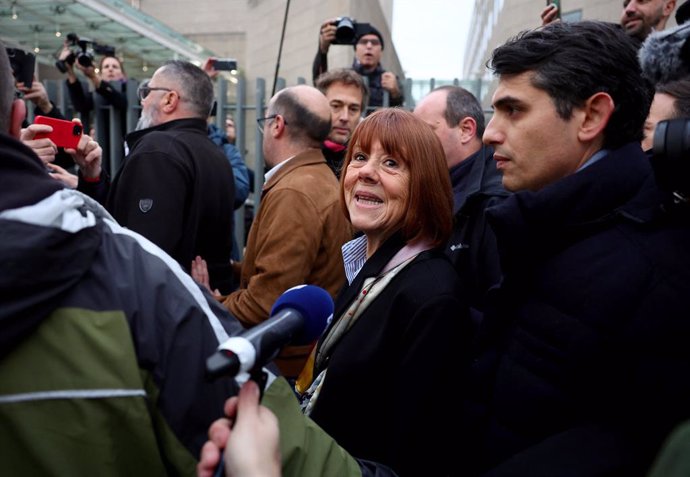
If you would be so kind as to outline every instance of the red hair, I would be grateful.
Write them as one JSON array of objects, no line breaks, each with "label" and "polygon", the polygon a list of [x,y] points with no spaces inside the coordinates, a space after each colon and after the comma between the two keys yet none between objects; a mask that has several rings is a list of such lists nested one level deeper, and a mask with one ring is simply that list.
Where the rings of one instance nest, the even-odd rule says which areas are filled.
[{"label": "red hair", "polygon": [[430,126],[409,112],[398,108],[387,108],[376,111],[361,122],[353,132],[343,166],[340,181],[341,205],[346,215],[350,219],[345,200],[344,179],[355,150],[369,154],[374,143],[378,141],[385,153],[405,163],[409,170],[409,184],[407,212],[403,218],[400,230],[407,242],[423,239],[429,240],[433,246],[438,246],[447,242],[451,234],[453,219],[452,214],[453,198],[448,169],[441,143]]}]

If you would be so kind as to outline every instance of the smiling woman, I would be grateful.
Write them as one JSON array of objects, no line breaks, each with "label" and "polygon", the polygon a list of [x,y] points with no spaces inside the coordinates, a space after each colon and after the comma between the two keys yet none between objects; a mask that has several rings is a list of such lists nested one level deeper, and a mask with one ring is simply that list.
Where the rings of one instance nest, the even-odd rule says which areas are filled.
[{"label": "smiling woman", "polygon": [[449,393],[433,393],[410,386],[423,376],[425,384],[440,384],[464,367],[472,329],[464,294],[456,272],[439,247],[448,239],[452,222],[452,198],[449,177],[441,145],[431,128],[410,113],[400,109],[382,109],[361,122],[353,133],[341,177],[341,206],[354,227],[364,234],[342,247],[348,284],[338,295],[333,321],[322,337],[297,383],[305,412],[354,456],[383,463],[391,467],[400,475],[446,475],[453,469],[451,444],[443,439],[458,425]]}]

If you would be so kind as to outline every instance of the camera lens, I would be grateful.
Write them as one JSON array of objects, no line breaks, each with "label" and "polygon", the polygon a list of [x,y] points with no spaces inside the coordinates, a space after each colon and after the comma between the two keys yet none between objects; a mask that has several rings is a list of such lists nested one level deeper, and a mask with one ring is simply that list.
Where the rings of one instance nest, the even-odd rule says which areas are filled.
[{"label": "camera lens", "polygon": [[338,43],[345,44],[354,44],[355,30],[353,23],[351,19],[347,17],[343,17],[337,24],[336,32],[335,36]]},{"label": "camera lens", "polygon": [[81,66],[86,67],[84,68],[90,67],[93,65],[91,56],[85,53],[81,53],[77,59],[77,60]]},{"label": "camera lens", "polygon": [[78,124],[75,124],[73,127],[73,133],[71,133],[75,136],[77,136],[81,135],[82,131],[82,126]]}]

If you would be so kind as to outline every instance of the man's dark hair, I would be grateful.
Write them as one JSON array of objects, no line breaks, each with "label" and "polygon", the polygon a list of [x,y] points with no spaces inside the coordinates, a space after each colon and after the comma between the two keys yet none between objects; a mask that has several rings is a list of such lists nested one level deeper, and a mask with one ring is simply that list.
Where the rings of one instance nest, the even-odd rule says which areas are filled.
[{"label": "man's dark hair", "polygon": [[295,141],[299,142],[308,147],[320,147],[321,143],[327,138],[331,128],[331,122],[330,117],[323,118],[308,109],[300,103],[296,94],[289,90],[284,90],[277,95],[269,112],[269,115],[275,114],[279,114],[283,116],[288,126],[287,131],[290,138]]},{"label": "man's dark hair", "polygon": [[487,65],[498,76],[517,75],[526,72],[533,72],[532,85],[547,92],[551,98],[559,115],[565,120],[570,119],[574,107],[583,107],[587,99],[599,92],[609,93],[613,100],[615,109],[604,131],[604,148],[616,148],[630,142],[640,142],[643,136],[643,127],[653,96],[653,86],[642,75],[634,42],[619,26],[611,23],[592,21],[553,23],[539,29],[523,32],[496,49]]},{"label": "man's dark hair", "polygon": [[357,72],[350,68],[337,68],[339,69],[330,70],[325,72],[318,77],[315,83],[315,87],[321,91],[325,96],[328,90],[334,83],[341,83],[347,86],[353,86],[359,88],[362,94],[362,101],[361,105],[362,111],[365,111],[368,103],[368,88],[362,77]]},{"label": "man's dark hair", "polygon": [[687,78],[679,80],[656,85],[656,92],[666,94],[674,98],[674,117],[668,119],[685,118],[690,118],[690,78]]},{"label": "man's dark hair", "polygon": [[4,44],[0,41],[0,132],[4,133],[8,133],[10,129],[10,115],[15,93],[14,80],[8,56],[7,55]]},{"label": "man's dark hair", "polygon": [[189,102],[193,110],[199,118],[206,119],[209,117],[214,101],[214,94],[212,82],[205,72],[190,62],[178,60],[172,60],[163,64],[161,74],[179,84],[181,91],[179,92],[182,100]]},{"label": "man's dark hair", "polygon": [[442,91],[447,91],[445,118],[447,125],[452,128],[458,126],[462,119],[466,117],[470,117],[474,119],[476,123],[476,137],[481,139],[483,135],[485,127],[485,117],[481,105],[475,96],[467,90],[462,87],[447,85],[436,88],[431,92]]}]

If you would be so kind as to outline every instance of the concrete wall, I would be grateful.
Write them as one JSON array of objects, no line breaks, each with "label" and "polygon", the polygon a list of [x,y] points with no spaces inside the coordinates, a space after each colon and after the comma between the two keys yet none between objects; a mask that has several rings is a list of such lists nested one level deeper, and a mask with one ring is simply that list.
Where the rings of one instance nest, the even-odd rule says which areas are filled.
[{"label": "concrete wall", "polygon": [[[191,2],[187,0],[139,0],[141,10],[154,17],[193,40],[221,55],[237,58],[242,73],[250,80],[257,77],[273,78],[277,61],[282,27],[287,2],[283,0],[226,0],[222,2],[210,0],[198,0],[194,2],[194,12],[189,11]],[[389,23],[392,19],[392,0],[380,0],[381,3],[362,0],[292,0],[290,6],[281,59],[280,74],[291,84],[299,77],[303,77],[311,84],[311,66],[318,44],[319,27],[325,19],[341,16],[347,16],[376,25],[385,37],[384,66],[400,74],[401,68],[391,40]],[[329,52],[329,66],[350,66],[354,56],[352,46],[333,46]]]},{"label": "concrete wall", "polygon": [[[270,97],[274,79],[287,0],[195,0],[137,0],[141,11],[151,16],[219,55],[237,58],[240,73],[246,80],[246,104],[256,104],[256,78],[266,78],[266,101]],[[402,70],[391,38],[389,25],[392,20],[393,0],[291,0],[281,57],[279,75],[286,80],[287,85],[295,85],[299,77],[312,85],[311,68],[318,46],[318,38],[320,26],[324,20],[341,16],[349,16],[359,21],[371,23],[377,27],[384,36],[386,46],[382,60],[385,67],[401,75]],[[255,111],[249,110],[246,119],[246,133],[245,162],[259,172],[262,168],[256,164],[255,145]],[[351,66],[354,56],[353,46],[336,45],[331,47],[328,56],[329,68]],[[237,90],[230,87],[227,97],[232,98],[237,95]]]}]

